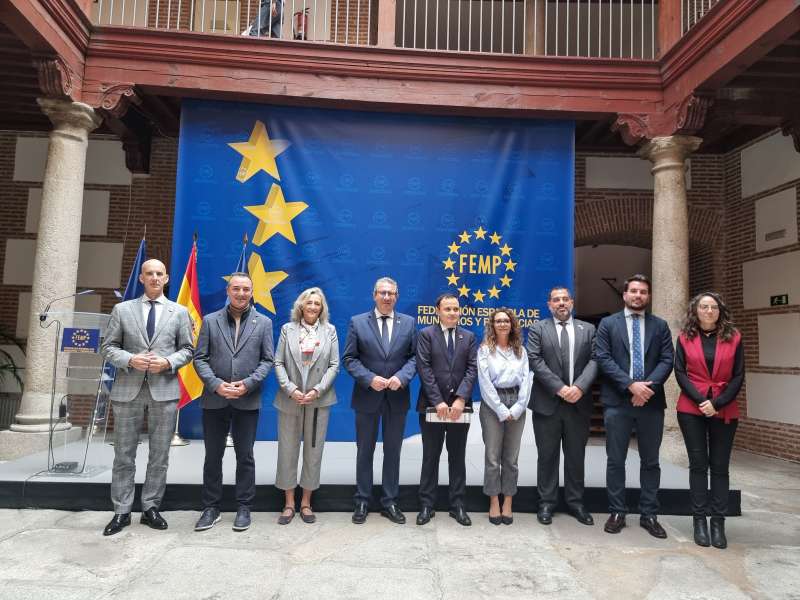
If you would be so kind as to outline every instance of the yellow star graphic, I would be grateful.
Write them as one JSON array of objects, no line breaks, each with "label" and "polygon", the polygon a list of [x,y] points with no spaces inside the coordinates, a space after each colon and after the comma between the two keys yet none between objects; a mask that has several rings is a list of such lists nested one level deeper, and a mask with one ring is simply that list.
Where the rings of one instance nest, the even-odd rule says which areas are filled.
[{"label": "yellow star graphic", "polygon": [[444,268],[447,269],[453,270],[454,268],[454,262],[449,256],[446,260],[442,261],[443,263]]},{"label": "yellow star graphic", "polygon": [[504,264],[506,271],[515,271],[515,266],[516,268],[517,263],[513,261],[509,258]]},{"label": "yellow star graphic", "polygon": [[473,293],[474,298],[476,302],[483,302],[484,300],[485,295],[482,291],[478,290],[478,291]]},{"label": "yellow star graphic", "polygon": [[279,174],[276,162],[276,157],[286,150],[292,144],[287,140],[270,140],[265,125],[260,121],[256,121],[248,141],[244,142],[229,143],[228,145],[243,156],[236,178],[240,182],[246,181],[261,170],[263,170],[276,179],[280,180]]},{"label": "yellow star graphic", "polygon": [[488,291],[490,298],[500,299],[499,298],[500,291],[494,284],[492,287],[488,289]]},{"label": "yellow star graphic", "polygon": [[283,271],[265,272],[263,264],[260,256],[254,252],[251,255],[248,261],[248,268],[253,284],[253,297],[255,302],[274,314],[276,313],[271,291],[275,287],[288,277],[288,273]]},{"label": "yellow star graphic", "polygon": [[459,236],[461,244],[462,243],[470,243],[471,239],[471,236],[464,230]]},{"label": "yellow star graphic", "polygon": [[460,288],[457,288],[459,292],[459,296],[468,297],[470,290],[464,283]]},{"label": "yellow star graphic", "polygon": [[495,244],[499,245],[500,241],[502,237],[495,232],[493,232],[490,236],[491,244]]},{"label": "yellow star graphic", "polygon": [[278,232],[292,243],[296,243],[291,221],[309,206],[303,202],[286,202],[281,188],[277,183],[272,185],[264,205],[248,206],[243,207],[249,212],[258,218],[260,222],[253,237],[253,244],[260,246]]},{"label": "yellow star graphic", "polygon": [[459,277],[454,275],[452,272],[447,278],[448,282],[449,285],[453,285],[455,286],[458,282]]},{"label": "yellow star graphic", "polygon": [[509,256],[510,258],[510,253],[512,249],[512,248],[507,245],[507,243],[500,248],[502,257],[503,256]]},{"label": "yellow star graphic", "polygon": [[461,247],[454,242],[448,246],[448,248],[451,254],[453,253],[457,254],[460,248]]},{"label": "yellow star graphic", "polygon": [[513,279],[509,278],[506,274],[500,279],[502,286],[509,287],[512,280]]},{"label": "yellow star graphic", "polygon": [[483,229],[481,225],[477,230],[473,230],[476,237],[476,239],[485,239],[486,230]]}]

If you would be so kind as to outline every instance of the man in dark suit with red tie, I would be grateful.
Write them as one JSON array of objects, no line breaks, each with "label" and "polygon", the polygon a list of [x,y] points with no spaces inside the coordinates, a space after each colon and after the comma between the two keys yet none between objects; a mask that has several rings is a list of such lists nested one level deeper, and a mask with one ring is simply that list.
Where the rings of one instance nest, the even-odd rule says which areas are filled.
[{"label": "man in dark suit with red tie", "polygon": [[605,532],[617,534],[625,527],[625,517],[627,512],[625,484],[625,464],[632,431],[636,430],[640,464],[640,525],[656,538],[666,538],[667,534],[657,520],[658,505],[657,494],[660,483],[659,451],[663,434],[664,412],[666,405],[664,385],[673,368],[673,349],[670,331],[666,321],[645,312],[651,298],[651,284],[646,276],[637,274],[625,281],[623,294],[624,310],[604,318],[599,325],[595,339],[595,359],[602,375],[601,399],[604,407],[604,421],[606,432],[607,469],[606,478],[610,515],[604,527]]},{"label": "man in dark suit with red tie", "polygon": [[[417,407],[422,435],[423,455],[419,489],[421,508],[416,520],[417,525],[425,525],[433,517],[437,491],[439,461],[443,445],[447,444],[448,458],[450,515],[461,525],[470,526],[471,521],[464,507],[466,480],[465,454],[469,424],[458,422],[465,408],[472,405],[472,391],[477,375],[477,344],[474,334],[458,326],[460,311],[458,298],[449,292],[437,297],[436,310],[440,323],[423,329],[418,335],[416,362],[421,384]],[[433,408],[441,422],[427,422],[426,413],[428,408]]]},{"label": "man in dark suit with red tie", "polygon": [[352,407],[355,413],[357,451],[355,508],[352,518],[353,523],[362,524],[366,519],[373,486],[373,459],[379,428],[382,423],[383,449],[381,514],[396,524],[404,524],[406,519],[398,506],[400,456],[407,413],[410,405],[409,385],[415,374],[416,327],[414,317],[394,311],[399,293],[397,284],[392,278],[382,277],[376,281],[373,292],[375,306],[372,311],[351,317],[343,357],[343,364],[355,381],[352,396]]}]

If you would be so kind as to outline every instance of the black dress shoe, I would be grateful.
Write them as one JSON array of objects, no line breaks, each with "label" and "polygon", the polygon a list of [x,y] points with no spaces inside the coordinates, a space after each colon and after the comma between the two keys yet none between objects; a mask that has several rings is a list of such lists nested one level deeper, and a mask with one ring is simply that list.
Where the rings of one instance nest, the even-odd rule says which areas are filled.
[{"label": "black dress shoe", "polygon": [[710,546],[708,524],[705,516],[699,517],[695,516],[693,519],[694,539],[695,543],[699,546],[704,547]]},{"label": "black dress shoe", "polygon": [[724,517],[711,517],[710,522],[710,542],[715,548],[724,549],[727,547],[727,542],[724,525]]},{"label": "black dress shoe", "polygon": [[604,526],[604,531],[611,534],[618,534],[626,525],[625,514],[621,513],[611,513]]},{"label": "black dress shoe", "polygon": [[654,537],[661,539],[667,538],[667,534],[663,527],[659,524],[655,515],[640,516],[640,526],[645,529],[648,533]]},{"label": "black dress shoe", "polygon": [[509,516],[503,515],[501,517],[501,523],[505,525],[509,525],[513,524],[514,519],[513,516]]},{"label": "black dress shoe", "polygon": [[368,511],[366,502],[357,502],[351,519],[354,524],[361,524],[365,523],[367,516]]},{"label": "black dress shoe", "polygon": [[148,526],[151,528],[159,530],[165,530],[168,528],[168,524],[155,507],[151,507],[142,513],[140,520],[140,523]]},{"label": "black dress shoe", "polygon": [[471,520],[469,516],[461,505],[458,505],[450,509],[449,516],[455,519],[460,525],[465,526],[471,526]]},{"label": "black dress shoe", "polygon": [[552,523],[553,506],[549,504],[544,503],[539,506],[537,513],[537,519],[540,523],[544,525],[548,525]]},{"label": "black dress shoe", "polygon": [[406,518],[397,506],[396,504],[392,504],[381,510],[381,515],[387,518],[394,523],[399,524],[406,524]]},{"label": "black dress shoe", "polygon": [[592,515],[582,506],[577,506],[568,510],[568,513],[576,519],[580,523],[584,525],[590,526],[594,526],[594,521]]},{"label": "black dress shoe", "polygon": [[435,516],[435,512],[432,507],[426,506],[423,505],[416,518],[416,525],[425,525]]},{"label": "black dress shoe", "polygon": [[129,526],[131,523],[130,513],[117,513],[106,526],[103,531],[103,536],[109,536],[120,532],[125,527]]},{"label": "black dress shoe", "polygon": [[494,516],[490,515],[489,514],[488,519],[491,524],[499,526],[502,522],[502,515],[500,515]]}]

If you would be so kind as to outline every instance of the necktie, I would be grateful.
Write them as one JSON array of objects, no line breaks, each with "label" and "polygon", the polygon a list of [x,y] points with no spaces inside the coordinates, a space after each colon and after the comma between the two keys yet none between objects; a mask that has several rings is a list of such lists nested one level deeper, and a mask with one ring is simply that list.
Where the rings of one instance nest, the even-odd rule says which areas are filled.
[{"label": "necktie", "polygon": [[560,321],[559,324],[561,326],[560,337],[560,353],[562,369],[562,379],[567,385],[571,385],[570,376],[570,347],[569,336],[567,330],[567,321]]},{"label": "necktie", "polygon": [[388,324],[387,322],[389,317],[385,315],[380,317],[382,322],[381,325],[381,340],[384,351],[388,351],[389,341],[389,337]]},{"label": "necktie", "polygon": [[452,360],[454,353],[454,337],[453,328],[448,328],[447,347],[448,357]]},{"label": "necktie", "polygon": [[634,381],[642,381],[644,378],[644,369],[642,352],[640,318],[638,314],[631,314],[632,322],[632,377]]},{"label": "necktie", "polygon": [[155,331],[155,318],[156,314],[155,307],[156,302],[152,300],[148,301],[150,305],[150,309],[148,315],[146,326],[146,331],[148,336],[148,340],[152,341]]}]

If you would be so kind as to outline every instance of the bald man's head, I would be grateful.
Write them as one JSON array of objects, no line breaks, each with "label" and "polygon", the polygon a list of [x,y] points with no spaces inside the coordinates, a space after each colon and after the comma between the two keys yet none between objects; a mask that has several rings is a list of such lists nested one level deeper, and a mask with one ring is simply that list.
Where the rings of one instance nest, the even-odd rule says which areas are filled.
[{"label": "bald man's head", "polygon": [[169,279],[164,263],[157,259],[149,259],[143,263],[139,279],[144,286],[147,297],[151,299],[156,299],[162,295],[164,286],[168,283]]}]

